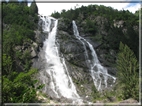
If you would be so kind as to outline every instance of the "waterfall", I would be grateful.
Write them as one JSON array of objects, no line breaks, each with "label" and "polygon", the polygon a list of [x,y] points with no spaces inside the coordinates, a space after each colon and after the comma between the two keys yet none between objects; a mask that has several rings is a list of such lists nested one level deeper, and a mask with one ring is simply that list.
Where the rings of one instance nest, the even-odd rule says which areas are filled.
[{"label": "waterfall", "polygon": [[[40,76],[42,80],[42,81],[45,85],[44,89],[47,91],[46,89],[48,89],[52,90],[52,96],[53,94],[55,98],[62,98],[62,97],[70,99],[74,101],[78,101],[81,102],[80,96],[78,94],[72,80],[70,76],[66,65],[65,62],[64,58],[59,56],[58,48],[56,42],[56,34],[57,30],[58,20],[57,20],[52,17],[47,17],[43,16],[45,17],[39,17],[43,20],[42,25],[43,32],[48,34],[48,37],[44,42],[43,48],[45,49],[44,51],[45,53],[46,67],[45,71],[41,72]],[[46,75],[47,73],[50,78],[49,84],[47,84],[46,79],[47,81]]]},{"label": "waterfall", "polygon": [[[106,89],[108,86],[108,82],[107,84],[108,79],[112,79],[113,80],[113,84],[114,83],[116,79],[115,77],[108,74],[107,69],[108,68],[103,67],[100,63],[97,56],[95,51],[93,47],[87,40],[80,36],[79,35],[79,34],[75,21],[72,21],[73,25],[73,29],[75,37],[82,43],[85,51],[85,56],[87,61],[86,64],[89,65],[90,70],[89,68],[89,70],[91,74],[94,84],[97,90],[100,91],[104,88],[103,87],[104,85]],[[87,44],[91,52],[92,58],[90,59],[88,55],[88,52],[86,48],[86,46]]]}]

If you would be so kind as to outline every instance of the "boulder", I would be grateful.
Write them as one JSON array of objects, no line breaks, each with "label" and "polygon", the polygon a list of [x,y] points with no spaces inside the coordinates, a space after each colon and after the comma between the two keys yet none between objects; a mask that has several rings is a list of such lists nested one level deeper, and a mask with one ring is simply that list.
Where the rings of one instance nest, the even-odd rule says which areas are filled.
[{"label": "boulder", "polygon": [[44,33],[42,33],[38,30],[36,30],[34,31],[36,35],[35,36],[36,41],[39,45],[41,48],[43,45],[43,43],[46,37]]},{"label": "boulder", "polygon": [[31,51],[32,49],[31,54],[32,59],[33,58],[37,56],[37,54],[33,47],[31,47]]},{"label": "boulder", "polygon": [[36,48],[38,47],[38,44],[35,42],[34,41],[32,45]]}]

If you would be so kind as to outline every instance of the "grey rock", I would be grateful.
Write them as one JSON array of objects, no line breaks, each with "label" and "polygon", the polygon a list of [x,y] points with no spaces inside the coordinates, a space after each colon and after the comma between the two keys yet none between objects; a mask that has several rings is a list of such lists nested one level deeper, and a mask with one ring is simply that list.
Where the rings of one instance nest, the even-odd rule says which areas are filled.
[{"label": "grey rock", "polygon": [[35,37],[37,44],[38,42],[41,47],[43,46],[43,43],[46,37],[44,33],[42,33],[38,30],[34,31],[36,33]]},{"label": "grey rock", "polygon": [[38,46],[39,45],[35,42],[33,42],[32,44],[36,49]]},{"label": "grey rock", "polygon": [[116,76],[117,72],[116,74],[117,70],[115,67],[107,67],[108,73],[111,75]]},{"label": "grey rock", "polygon": [[32,57],[36,57],[37,55],[37,54],[33,47],[30,49],[32,50],[31,55]]},{"label": "grey rock", "polygon": [[[66,65],[68,69],[69,74],[73,80],[73,81],[80,96],[84,98],[84,100],[90,101],[94,98],[90,95],[92,95],[92,86],[94,86],[93,80],[90,74],[88,64],[89,64],[85,57],[85,51],[82,43],[76,39],[73,33],[72,25],[71,22],[65,22],[63,18],[58,20],[58,29],[56,38],[56,42],[58,45],[59,52],[60,57],[64,57],[65,59]],[[45,89],[44,87],[43,90],[44,92],[51,96],[51,98],[56,100],[60,102],[66,102],[64,101],[71,102],[69,99],[63,98],[57,99],[53,92],[48,86],[50,82],[50,76],[45,74],[48,74],[42,72],[45,71],[48,66],[52,65],[53,64],[48,64],[45,59],[45,54],[43,46],[42,46],[44,41],[48,35],[47,33],[41,33],[40,29],[35,31],[36,35],[36,42],[33,42],[34,47],[31,48],[31,56],[34,57],[33,62],[33,66],[38,68],[41,75],[42,73],[44,77],[48,77],[47,78],[44,82],[41,78],[41,83],[48,82],[46,83],[47,88]],[[109,63],[108,60],[111,61],[114,59],[106,59],[106,54],[110,54],[111,56],[115,56],[115,52],[112,50],[105,50],[100,48],[100,47],[102,43],[94,40],[89,36],[89,33],[84,33],[83,27],[80,24],[79,28],[78,28],[81,35],[82,36],[90,42],[96,50],[96,52],[98,56],[98,58],[102,64],[102,65],[107,66],[107,67],[109,74],[114,75],[116,75],[116,69],[112,68],[108,63]],[[106,35],[107,35],[107,30],[105,30],[106,26],[103,24],[108,24],[108,21],[104,18],[100,16],[96,17],[93,17],[96,22],[96,26],[98,26],[101,31],[99,34]],[[112,84],[113,79],[109,78],[108,81],[109,84]],[[92,59],[91,52],[90,52],[89,57],[90,61]],[[87,48],[86,46],[87,51],[91,51],[86,43]],[[39,46],[39,51],[34,50]],[[42,23],[42,21],[39,21],[39,27]],[[55,26],[54,25],[53,23],[51,27]],[[85,22],[82,22],[82,24],[85,24]],[[39,52],[40,50],[40,54],[35,52]]]},{"label": "grey rock", "polygon": [[123,20],[117,21],[114,20],[114,27],[119,27],[117,28],[122,27],[123,27],[124,21]]},{"label": "grey rock", "polygon": [[21,50],[23,48],[21,46],[17,46],[16,45],[15,50]]}]

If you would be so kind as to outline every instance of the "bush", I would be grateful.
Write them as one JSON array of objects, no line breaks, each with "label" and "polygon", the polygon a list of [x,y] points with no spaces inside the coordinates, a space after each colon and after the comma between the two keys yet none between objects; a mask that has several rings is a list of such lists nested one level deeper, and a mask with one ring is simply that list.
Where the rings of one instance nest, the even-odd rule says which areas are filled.
[{"label": "bush", "polygon": [[3,97],[2,99],[4,103],[23,103],[27,102],[28,103],[37,101],[36,94],[36,89],[41,89],[42,84],[37,87],[35,87],[35,83],[37,83],[37,80],[34,79],[33,76],[37,71],[36,69],[30,69],[29,71],[25,73],[26,72],[22,72],[19,74],[15,72],[11,73],[11,77],[10,79],[5,76],[2,77],[3,81],[2,93]]}]

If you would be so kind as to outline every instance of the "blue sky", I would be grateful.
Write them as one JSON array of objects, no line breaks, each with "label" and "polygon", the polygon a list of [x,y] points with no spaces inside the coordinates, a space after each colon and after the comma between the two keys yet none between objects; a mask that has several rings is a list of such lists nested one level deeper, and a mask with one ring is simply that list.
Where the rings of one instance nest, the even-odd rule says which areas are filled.
[{"label": "blue sky", "polygon": [[130,3],[126,6],[129,7],[131,7],[137,5],[139,3]]},{"label": "blue sky", "polygon": [[140,1],[142,2],[141,0],[127,0],[125,1],[129,1],[129,5],[128,3],[127,8],[129,7],[133,7],[137,5],[138,4],[140,4]]}]

